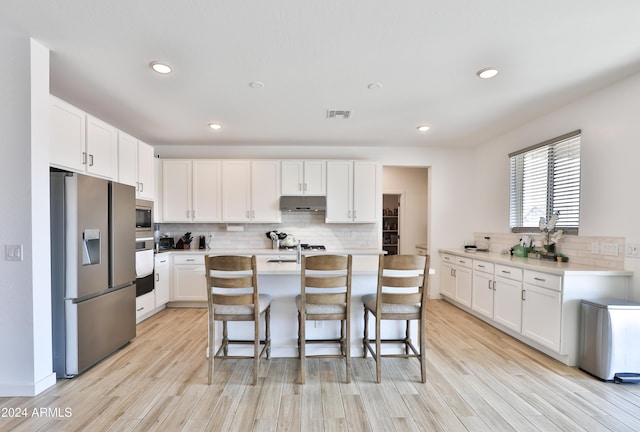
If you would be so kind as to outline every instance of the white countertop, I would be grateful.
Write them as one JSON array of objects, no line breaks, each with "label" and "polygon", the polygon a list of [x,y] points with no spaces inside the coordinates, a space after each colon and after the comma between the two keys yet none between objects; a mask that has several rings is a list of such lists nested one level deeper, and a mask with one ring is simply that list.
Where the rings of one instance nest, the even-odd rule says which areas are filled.
[{"label": "white countertop", "polygon": [[632,276],[633,272],[625,270],[619,270],[597,267],[575,264],[570,262],[562,263],[555,261],[549,261],[540,259],[520,257],[515,257],[508,254],[503,254],[491,252],[469,252],[459,249],[438,249],[439,253],[446,253],[478,260],[485,260],[496,263],[515,266],[520,268],[560,275],[576,273],[587,275]]},{"label": "white countertop", "polygon": [[[258,256],[265,255],[269,256],[280,255],[295,255],[297,251],[274,249],[217,249],[173,249],[164,251],[160,251],[161,254],[166,253],[177,254],[224,255],[232,254],[243,255],[254,255]],[[335,254],[344,255],[348,254],[355,255],[376,255],[386,254],[386,251],[379,249],[330,249],[323,251],[304,250],[301,252],[305,255],[326,254]]]}]

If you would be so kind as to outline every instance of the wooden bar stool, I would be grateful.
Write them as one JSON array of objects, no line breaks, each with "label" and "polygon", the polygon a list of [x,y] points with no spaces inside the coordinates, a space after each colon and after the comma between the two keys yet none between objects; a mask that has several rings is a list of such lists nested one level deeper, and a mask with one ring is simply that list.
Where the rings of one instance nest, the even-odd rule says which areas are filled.
[{"label": "wooden bar stool", "polygon": [[[257,378],[260,358],[266,353],[268,359],[270,355],[270,312],[271,296],[258,293],[256,262],[256,256],[207,256],[205,260],[206,277],[207,283],[209,338],[208,345],[209,361],[208,384],[211,384],[214,371],[214,358],[254,358],[253,377],[253,384],[257,384]],[[254,321],[254,340],[229,340],[227,324],[230,321]],[[229,344],[252,344],[254,348],[253,356],[241,355],[229,355]],[[223,337],[220,349],[212,356],[215,345],[215,321],[221,321],[223,325]],[[265,319],[265,339],[260,341],[260,318],[264,313]]]},{"label": "wooden bar stool", "polygon": [[[345,358],[346,368],[346,382],[349,383],[351,378],[350,369],[350,320],[351,298],[352,256],[330,255],[318,255],[314,256],[303,256],[301,260],[301,294],[295,297],[298,310],[298,346],[300,362],[300,383],[305,383],[306,371],[306,358],[318,357]],[[340,320],[340,334],[338,338],[328,339],[307,339],[305,325],[307,320]],[[310,356],[306,355],[305,346],[308,343],[318,344],[322,343],[339,344],[340,354],[320,354]]]},{"label": "wooden bar stool", "polygon": [[[430,256],[396,255],[388,256],[380,255],[378,274],[377,293],[363,296],[364,310],[364,357],[370,352],[376,362],[376,382],[381,383],[381,357],[417,357],[421,368],[421,382],[426,383],[426,365],[425,361],[426,343],[426,311]],[[381,320],[401,320],[406,321],[405,337],[397,339],[381,339]],[[404,348],[404,354],[382,354],[381,343],[403,344]],[[419,344],[419,350],[414,346],[410,337],[410,320],[418,320]],[[375,316],[376,333],[375,339],[370,339],[368,333],[369,312]]]}]

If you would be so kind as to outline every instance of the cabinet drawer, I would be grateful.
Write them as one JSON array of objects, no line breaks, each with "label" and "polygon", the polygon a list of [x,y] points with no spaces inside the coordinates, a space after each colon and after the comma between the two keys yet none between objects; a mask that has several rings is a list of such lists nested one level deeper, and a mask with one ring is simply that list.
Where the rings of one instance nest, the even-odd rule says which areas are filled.
[{"label": "cabinet drawer", "polygon": [[200,264],[204,265],[204,255],[186,255],[182,256],[175,256],[173,257],[174,265],[185,264]]},{"label": "cabinet drawer", "polygon": [[556,275],[526,270],[524,273],[524,281],[529,284],[537,286],[542,287],[556,291],[561,291],[561,277]]},{"label": "cabinet drawer", "polygon": [[523,270],[519,268],[497,264],[496,263],[495,270],[495,275],[514,280],[518,281],[522,281],[523,275]]},{"label": "cabinet drawer", "polygon": [[447,262],[453,264],[455,264],[455,258],[457,258],[453,255],[447,254],[441,254],[441,258],[443,262]]},{"label": "cabinet drawer", "polygon": [[477,260],[473,260],[473,269],[477,271],[485,272],[489,273],[493,273],[494,269],[494,263],[483,261]]},{"label": "cabinet drawer", "polygon": [[461,266],[461,267],[472,268],[473,261],[472,259],[456,256],[456,265]]}]

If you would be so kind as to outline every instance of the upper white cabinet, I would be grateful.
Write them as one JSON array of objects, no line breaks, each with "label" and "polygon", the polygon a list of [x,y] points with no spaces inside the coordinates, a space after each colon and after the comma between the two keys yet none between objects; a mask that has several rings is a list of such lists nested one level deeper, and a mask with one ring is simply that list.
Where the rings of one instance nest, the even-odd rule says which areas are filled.
[{"label": "upper white cabinet", "polygon": [[114,127],[55,97],[50,95],[51,144],[50,151],[50,165],[55,167],[106,178],[136,187],[136,194],[138,198],[153,200],[155,195],[154,186],[154,153],[152,147],[118,130]]},{"label": "upper white cabinet", "polygon": [[133,186],[137,188],[138,178],[138,140],[122,132],[118,132],[118,181],[121,183]]},{"label": "upper white cabinet", "polygon": [[50,157],[50,164],[60,168],[67,168],[75,171],[84,172],[85,170],[86,124],[85,113],[73,106],[51,95],[50,102],[51,138]]},{"label": "upper white cabinet", "polygon": [[51,95],[50,100],[51,134],[50,165],[79,172],[83,172],[108,179],[117,179],[118,165],[117,130],[112,126]]},{"label": "upper white cabinet", "polygon": [[118,134],[118,182],[130,185],[136,187],[136,197],[140,199],[154,200],[155,192],[154,155],[153,147],[119,131]]},{"label": "upper white cabinet", "polygon": [[162,166],[162,182],[163,222],[221,222],[221,161],[215,160],[188,160],[164,160]]},{"label": "upper white cabinet", "polygon": [[154,170],[155,166],[154,155],[154,151],[153,147],[138,140],[137,147],[137,197],[141,199],[154,200],[155,194],[155,174]]},{"label": "upper white cabinet", "polygon": [[282,195],[314,195],[319,196],[326,195],[326,161],[322,160],[283,160],[281,164],[282,187],[281,192]]},{"label": "upper white cabinet", "polygon": [[87,115],[86,120],[86,171],[97,176],[112,179],[116,179],[118,170],[117,136],[117,129],[97,118]]},{"label": "upper white cabinet", "polygon": [[241,160],[223,160],[222,165],[222,206],[223,210],[222,219],[225,222],[281,222],[281,215],[279,207],[280,187],[280,161],[274,160],[257,160],[253,161]]},{"label": "upper white cabinet", "polygon": [[379,220],[378,203],[380,197],[378,184],[380,180],[379,167],[378,162],[354,161],[327,161],[327,200],[326,223],[375,223]]}]

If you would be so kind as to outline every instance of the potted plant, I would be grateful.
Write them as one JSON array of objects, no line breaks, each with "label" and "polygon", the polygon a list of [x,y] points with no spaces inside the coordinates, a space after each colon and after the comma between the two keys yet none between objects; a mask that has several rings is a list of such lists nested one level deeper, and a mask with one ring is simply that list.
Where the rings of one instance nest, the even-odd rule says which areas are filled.
[{"label": "potted plant", "polygon": [[556,211],[548,221],[545,217],[541,217],[539,223],[539,228],[544,236],[543,250],[540,257],[544,259],[555,260],[556,258],[556,243],[563,237],[563,230],[556,230],[556,226],[560,212]]}]

